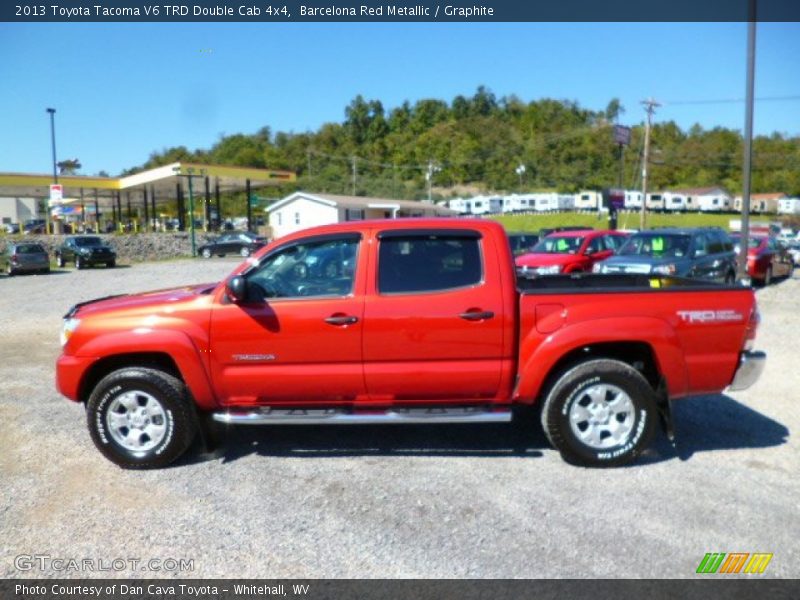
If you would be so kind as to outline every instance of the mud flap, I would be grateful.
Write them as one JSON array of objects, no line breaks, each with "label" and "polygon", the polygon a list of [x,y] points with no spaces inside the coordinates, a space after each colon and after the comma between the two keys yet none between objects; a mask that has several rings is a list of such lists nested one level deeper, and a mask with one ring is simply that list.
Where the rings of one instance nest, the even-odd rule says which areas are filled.
[{"label": "mud flap", "polygon": [[676,447],[674,420],[671,408],[671,402],[667,395],[666,383],[662,377],[656,392],[657,404],[659,415],[659,420],[663,430],[673,447]]}]

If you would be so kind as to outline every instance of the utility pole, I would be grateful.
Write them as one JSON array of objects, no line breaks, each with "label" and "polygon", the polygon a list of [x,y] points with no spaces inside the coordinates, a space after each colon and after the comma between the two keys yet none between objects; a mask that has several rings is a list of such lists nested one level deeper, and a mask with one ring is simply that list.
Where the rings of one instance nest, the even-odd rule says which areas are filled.
[{"label": "utility pole", "polygon": [[356,192],[357,170],[357,158],[354,154],[352,157],[352,195],[356,197]]},{"label": "utility pole", "polygon": [[737,259],[737,277],[739,281],[747,279],[747,259],[749,248],[749,217],[751,186],[751,173],[754,93],[755,63],[756,15],[756,0],[750,0],[748,4],[749,19],[747,38],[746,106],[744,140],[743,188],[742,197],[741,236],[739,255]]},{"label": "utility pole", "polygon": [[426,178],[428,186],[428,203],[432,203],[432,182],[433,174],[441,170],[441,168],[435,165],[432,159],[429,159],[426,174]]},{"label": "utility pole", "polygon": [[647,114],[647,119],[645,127],[645,131],[644,152],[642,170],[642,203],[640,217],[640,230],[644,230],[646,225],[646,203],[647,195],[648,169],[650,138],[650,134],[652,123],[652,117],[655,111],[655,107],[661,106],[661,104],[651,98],[640,102],[645,106]]}]

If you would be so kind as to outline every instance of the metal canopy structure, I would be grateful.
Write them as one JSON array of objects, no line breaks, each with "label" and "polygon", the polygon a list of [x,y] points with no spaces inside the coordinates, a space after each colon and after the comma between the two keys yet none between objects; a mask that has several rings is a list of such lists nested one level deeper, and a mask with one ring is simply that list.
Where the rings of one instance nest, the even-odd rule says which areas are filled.
[{"label": "metal canopy structure", "polygon": [[[63,186],[64,205],[80,205],[82,218],[86,217],[87,211],[103,215],[104,220],[113,222],[116,228],[123,220],[123,212],[130,221],[134,214],[147,228],[157,215],[157,207],[169,201],[177,201],[179,229],[186,229],[186,183],[193,180],[196,199],[204,201],[204,218],[208,223],[215,200],[217,216],[221,219],[220,194],[243,191],[250,197],[252,189],[289,183],[296,181],[295,173],[288,171],[177,162],[123,177],[93,177],[61,175],[58,182]],[[49,199],[52,175],[41,174],[0,173],[0,197]],[[248,229],[252,228],[251,202],[247,202]]]}]

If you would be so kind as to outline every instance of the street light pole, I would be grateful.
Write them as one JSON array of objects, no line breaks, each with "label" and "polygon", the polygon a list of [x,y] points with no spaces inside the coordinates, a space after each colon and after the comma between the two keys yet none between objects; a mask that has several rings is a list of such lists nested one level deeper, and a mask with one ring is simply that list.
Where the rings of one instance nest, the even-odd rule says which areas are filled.
[{"label": "street light pole", "polygon": [[56,152],[55,131],[54,124],[54,115],[57,109],[51,108],[47,108],[46,110],[50,115],[51,135],[52,151],[52,155],[53,175],[54,183],[58,183],[57,165]]},{"label": "street light pole", "polygon": [[522,190],[522,179],[524,174],[526,170],[526,168],[524,164],[520,164],[515,170],[519,178],[519,187],[520,193]]}]

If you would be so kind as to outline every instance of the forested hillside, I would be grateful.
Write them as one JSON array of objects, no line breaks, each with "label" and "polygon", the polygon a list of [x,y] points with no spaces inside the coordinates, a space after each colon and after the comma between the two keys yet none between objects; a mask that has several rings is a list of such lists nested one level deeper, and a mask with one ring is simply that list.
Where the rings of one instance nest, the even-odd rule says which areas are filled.
[{"label": "forested hillside", "polygon": [[[400,198],[425,198],[430,174],[435,197],[447,197],[466,187],[474,191],[505,192],[551,189],[574,191],[585,188],[596,189],[617,185],[620,174],[618,150],[612,139],[612,124],[640,123],[633,127],[632,140],[624,155],[624,187],[639,188],[643,134],[643,112],[638,105],[627,111],[613,98],[604,111],[590,111],[571,101],[544,99],[527,103],[513,96],[499,98],[481,86],[472,97],[458,96],[452,100],[424,99],[387,110],[379,100],[367,100],[358,95],[345,109],[342,123],[326,123],[315,132],[273,132],[267,124],[256,133],[225,135],[209,149],[168,148],[152,154],[147,162],[125,174],[179,160],[292,170],[299,174],[296,186],[275,191],[280,195],[295,189]],[[741,192],[742,137],[739,131],[724,128],[704,129],[698,125],[684,132],[673,122],[659,122],[657,115],[652,134],[649,189],[722,185],[735,195]],[[800,195],[800,137],[786,137],[777,133],[754,140],[753,193],[778,191]],[[520,165],[526,166],[521,179],[515,169]]]}]

